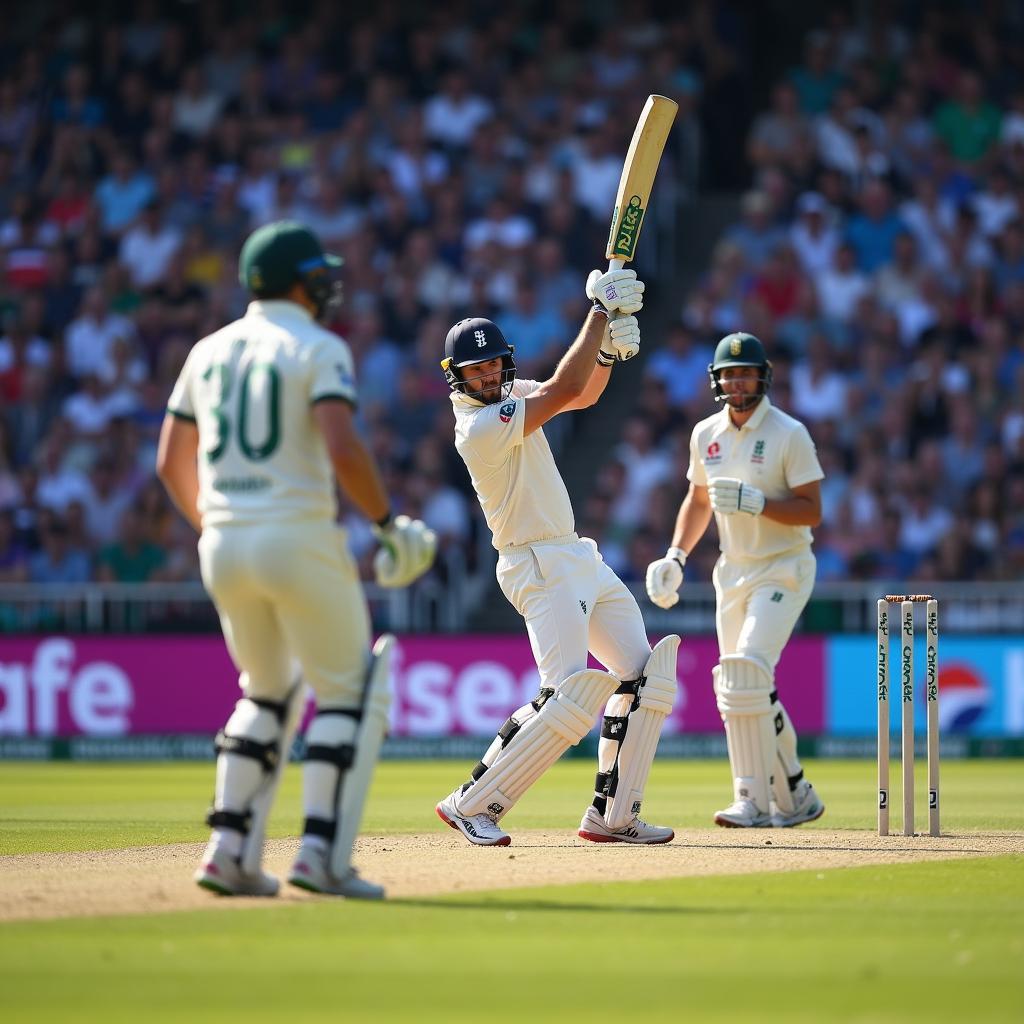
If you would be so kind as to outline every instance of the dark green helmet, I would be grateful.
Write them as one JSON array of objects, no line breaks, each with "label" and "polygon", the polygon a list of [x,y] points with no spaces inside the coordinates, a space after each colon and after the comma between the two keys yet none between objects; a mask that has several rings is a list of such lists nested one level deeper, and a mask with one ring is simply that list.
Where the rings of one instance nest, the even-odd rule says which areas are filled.
[{"label": "dark green helmet", "polygon": [[332,277],[331,271],[343,265],[341,258],[333,254],[325,253],[317,236],[306,226],[294,221],[283,220],[267,224],[254,231],[243,244],[239,260],[239,281],[257,298],[281,297],[297,282],[302,283],[316,306],[318,318],[322,318],[340,298],[340,283]]},{"label": "dark green helmet", "polygon": [[750,333],[736,332],[723,337],[716,347],[712,363],[708,366],[708,373],[716,402],[726,402],[727,397],[720,383],[719,375],[721,370],[731,367],[753,366],[761,369],[760,387],[756,395],[748,397],[731,406],[738,411],[744,411],[755,406],[770,388],[772,380],[772,364],[768,359],[763,345],[759,339]]}]

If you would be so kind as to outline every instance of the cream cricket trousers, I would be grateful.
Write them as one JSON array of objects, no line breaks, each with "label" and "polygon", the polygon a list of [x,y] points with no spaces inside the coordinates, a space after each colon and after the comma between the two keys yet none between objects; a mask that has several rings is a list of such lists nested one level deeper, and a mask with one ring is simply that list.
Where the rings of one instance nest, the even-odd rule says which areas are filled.
[{"label": "cream cricket trousers", "polygon": [[570,536],[501,550],[495,572],[501,591],[524,619],[543,688],[555,688],[567,677],[586,668],[588,651],[620,680],[638,679],[651,653],[642,616],[634,596],[603,560],[593,539]]},{"label": "cream cricket trousers", "polygon": [[809,550],[777,559],[754,562],[730,562],[724,555],[719,558],[712,575],[717,598],[716,625],[720,655],[740,654],[759,657],[773,673],[783,650],[811,594],[815,580],[816,560]]},{"label": "cream cricket trousers", "polygon": [[239,683],[246,697],[281,701],[294,681],[293,658],[300,663],[305,681],[312,687],[319,707],[351,706],[359,702],[370,642],[370,623],[366,602],[343,530],[330,521],[312,520],[282,523],[234,524],[204,529],[198,544],[202,579],[217,608],[228,649],[240,674]]}]

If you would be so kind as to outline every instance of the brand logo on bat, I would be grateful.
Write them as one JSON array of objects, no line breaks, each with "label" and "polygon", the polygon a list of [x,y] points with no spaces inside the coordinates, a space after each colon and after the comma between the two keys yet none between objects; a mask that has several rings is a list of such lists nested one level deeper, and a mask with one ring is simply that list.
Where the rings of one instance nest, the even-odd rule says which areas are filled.
[{"label": "brand logo on bat", "polygon": [[620,224],[619,207],[615,209],[612,224],[612,235],[610,241],[614,240],[611,249],[615,257],[629,260],[633,258],[634,250],[644,214],[641,197],[634,194],[630,199],[626,208],[623,212]]}]

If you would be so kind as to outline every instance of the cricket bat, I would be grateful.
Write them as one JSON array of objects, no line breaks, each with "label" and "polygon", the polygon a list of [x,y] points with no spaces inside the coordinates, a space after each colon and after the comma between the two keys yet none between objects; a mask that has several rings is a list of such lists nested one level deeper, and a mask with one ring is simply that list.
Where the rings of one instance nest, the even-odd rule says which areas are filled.
[{"label": "cricket bat", "polygon": [[641,114],[628,149],[618,187],[606,250],[610,270],[621,269],[624,263],[633,259],[655,177],[668,135],[678,110],[678,104],[670,98],[660,95],[649,95]]}]

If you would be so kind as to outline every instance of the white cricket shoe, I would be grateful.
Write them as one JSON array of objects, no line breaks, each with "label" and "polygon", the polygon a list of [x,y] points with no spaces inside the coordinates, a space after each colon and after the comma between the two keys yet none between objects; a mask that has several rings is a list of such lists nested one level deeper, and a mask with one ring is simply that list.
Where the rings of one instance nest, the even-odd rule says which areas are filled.
[{"label": "white cricket shoe", "polygon": [[786,814],[780,811],[775,803],[772,804],[773,810],[771,817],[772,826],[776,828],[793,827],[808,822],[816,820],[824,814],[825,806],[818,796],[812,784],[804,780],[801,784],[801,788],[794,796],[794,812]]},{"label": "white cricket shoe", "polygon": [[460,814],[456,807],[455,801],[462,791],[458,789],[435,806],[436,814],[450,827],[459,831],[473,844],[484,846],[509,846],[512,838],[498,827],[495,816],[488,813],[480,813],[468,816]]},{"label": "white cricket shoe", "polygon": [[238,860],[221,848],[215,847],[208,847],[200,867],[193,876],[198,885],[220,895],[229,896],[275,896],[280,888],[277,878],[266,873],[252,874],[243,871]]},{"label": "white cricket shoe", "polygon": [[714,816],[714,823],[722,827],[731,828],[765,828],[772,827],[770,814],[760,811],[752,800],[748,799],[735,800],[729,807],[717,812]]},{"label": "white cricket shoe", "polygon": [[578,836],[588,841],[600,843],[619,842],[643,845],[652,845],[668,843],[674,838],[674,832],[671,828],[651,825],[636,817],[625,826],[614,830],[607,825],[603,816],[592,804],[584,814],[578,832]]},{"label": "white cricket shoe", "polygon": [[321,848],[309,846],[303,843],[291,870],[288,880],[291,885],[316,893],[342,896],[354,899],[375,900],[385,898],[385,887],[361,879],[355,867],[350,867],[342,877],[335,876],[330,870],[327,863],[327,852]]}]

